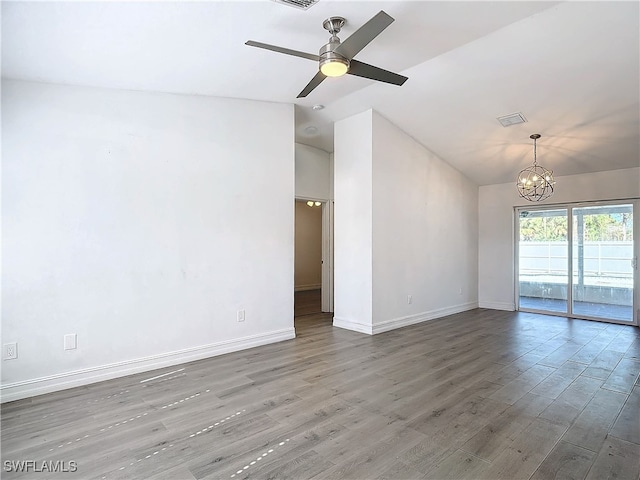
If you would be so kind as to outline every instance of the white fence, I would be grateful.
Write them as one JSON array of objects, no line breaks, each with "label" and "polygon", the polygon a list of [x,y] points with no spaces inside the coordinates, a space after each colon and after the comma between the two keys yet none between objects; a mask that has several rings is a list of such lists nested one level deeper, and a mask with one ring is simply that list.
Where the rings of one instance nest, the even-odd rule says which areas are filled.
[{"label": "white fence", "polygon": [[[618,242],[585,242],[582,249],[583,267],[584,276],[607,276],[619,278],[633,277],[632,263],[633,259],[633,241]],[[568,248],[566,242],[542,242],[520,241],[519,246],[519,268],[521,274],[555,274],[566,275],[568,264]],[[579,247],[574,244],[573,272],[578,273]]]},{"label": "white fence", "polygon": [[[629,295],[633,288],[633,241],[627,242],[585,242],[582,249],[582,275],[579,274],[579,262],[580,250],[574,246],[573,271],[573,284],[594,287],[610,287],[628,290],[624,295]],[[568,267],[567,246],[566,242],[523,242],[519,243],[519,280],[522,291],[527,291],[525,284],[543,286],[568,285],[567,271]]]}]

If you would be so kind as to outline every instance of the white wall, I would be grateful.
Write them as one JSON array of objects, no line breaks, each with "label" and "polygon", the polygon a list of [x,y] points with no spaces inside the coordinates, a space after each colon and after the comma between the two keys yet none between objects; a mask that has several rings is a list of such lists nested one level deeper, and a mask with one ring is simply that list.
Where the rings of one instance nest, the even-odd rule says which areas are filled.
[{"label": "white wall", "polygon": [[[19,359],[2,362],[2,397],[4,401],[293,337],[293,261],[294,133],[293,106],[240,100],[121,91],[8,81],[2,84],[3,163],[2,192],[3,269],[2,342],[18,342]],[[63,334],[78,333],[78,349],[63,351]],[[246,310],[246,322],[236,322],[237,310]]]},{"label": "white wall", "polygon": [[[383,117],[374,112],[373,121],[373,322],[374,333],[470,309],[477,307],[477,274],[478,228],[477,209],[478,187],[460,173]],[[412,295],[412,304],[408,303],[408,295]]]},{"label": "white wall", "polygon": [[[515,310],[514,248],[515,238],[515,230],[514,206],[532,205],[519,196],[514,183],[483,186],[479,189],[479,301],[480,307],[507,310]],[[640,196],[640,168],[635,168],[561,177],[557,177],[554,195],[540,204],[568,203],[595,200],[603,200],[626,199]]]},{"label": "white wall", "polygon": [[372,111],[370,110],[335,123],[334,146],[334,194],[335,198],[334,221],[334,325],[371,334],[372,308],[372,183]]},{"label": "white wall", "polygon": [[[335,310],[334,325],[373,334],[477,307],[477,186],[380,115],[371,110],[336,123],[335,133]],[[412,303],[408,304],[408,295],[412,295]]]},{"label": "white wall", "polygon": [[321,289],[322,275],[322,208],[317,206],[309,207],[305,201],[295,201],[295,274],[294,278],[296,291],[317,289]]},{"label": "white wall", "polygon": [[295,143],[295,194],[297,198],[320,200],[328,200],[332,198],[332,169],[330,154],[322,150],[302,144]]}]

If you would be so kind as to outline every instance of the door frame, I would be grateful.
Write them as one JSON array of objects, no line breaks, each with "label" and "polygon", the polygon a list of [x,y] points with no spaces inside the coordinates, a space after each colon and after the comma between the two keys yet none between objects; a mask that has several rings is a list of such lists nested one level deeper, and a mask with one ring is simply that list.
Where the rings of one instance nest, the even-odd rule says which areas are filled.
[{"label": "door frame", "polygon": [[[333,312],[334,291],[333,286],[334,275],[333,266],[333,216],[334,202],[331,200],[319,198],[295,196],[294,201],[294,208],[296,201],[308,201],[321,202],[322,216],[321,223],[322,221],[322,255],[321,278],[321,308],[322,312]],[[295,217],[294,219],[294,236],[295,234]]]},{"label": "door frame", "polygon": [[[561,316],[572,318],[635,326],[640,325],[640,268],[638,259],[640,258],[640,198],[628,198],[627,199],[605,200],[598,200],[582,202],[574,202],[539,205],[523,205],[514,207],[514,282],[515,286],[514,291],[515,296],[514,303],[516,311],[521,311]],[[610,205],[633,204],[633,260],[634,264],[633,289],[632,321],[630,322],[579,315],[574,314],[572,310],[573,282],[573,209],[577,208]],[[520,308],[519,255],[520,221],[520,212],[534,210],[539,211],[567,209],[567,244],[568,248],[567,281],[567,312],[563,313]]]}]

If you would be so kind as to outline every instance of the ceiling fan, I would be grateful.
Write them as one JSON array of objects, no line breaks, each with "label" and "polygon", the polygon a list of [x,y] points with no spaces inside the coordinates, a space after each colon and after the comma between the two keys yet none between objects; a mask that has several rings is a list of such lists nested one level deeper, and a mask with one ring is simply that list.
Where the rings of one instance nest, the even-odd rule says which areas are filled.
[{"label": "ceiling fan", "polygon": [[345,23],[344,17],[331,17],[323,22],[323,26],[331,35],[328,43],[321,47],[318,55],[298,51],[254,41],[247,41],[246,45],[274,51],[315,61],[319,63],[319,71],[296,98],[305,97],[319,85],[327,76],[336,77],[349,74],[401,86],[409,78],[359,61],[353,58],[367,45],[395,20],[383,11],[381,11],[373,17],[342,43],[337,35]]}]

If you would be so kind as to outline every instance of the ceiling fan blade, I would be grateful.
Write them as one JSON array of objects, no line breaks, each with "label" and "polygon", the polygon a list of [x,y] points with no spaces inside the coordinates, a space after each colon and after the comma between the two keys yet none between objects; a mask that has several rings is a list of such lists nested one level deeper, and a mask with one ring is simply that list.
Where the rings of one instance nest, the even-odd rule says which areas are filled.
[{"label": "ceiling fan blade", "polygon": [[351,60],[349,69],[347,73],[353,75],[400,86],[404,84],[408,78],[404,76],[355,60]]},{"label": "ceiling fan blade", "polygon": [[249,40],[244,44],[246,45],[265,49],[285,54],[304,58],[315,61],[319,61],[320,59],[318,55],[308,53],[285,48],[263,43]]},{"label": "ceiling fan blade", "polygon": [[336,48],[335,52],[348,58],[351,59],[392,23],[394,19],[383,11],[382,10],[356,31]]},{"label": "ceiling fan blade", "polygon": [[297,97],[298,98],[306,97],[309,93],[317,87],[326,77],[322,72],[318,71],[318,72],[307,85],[300,93]]}]

